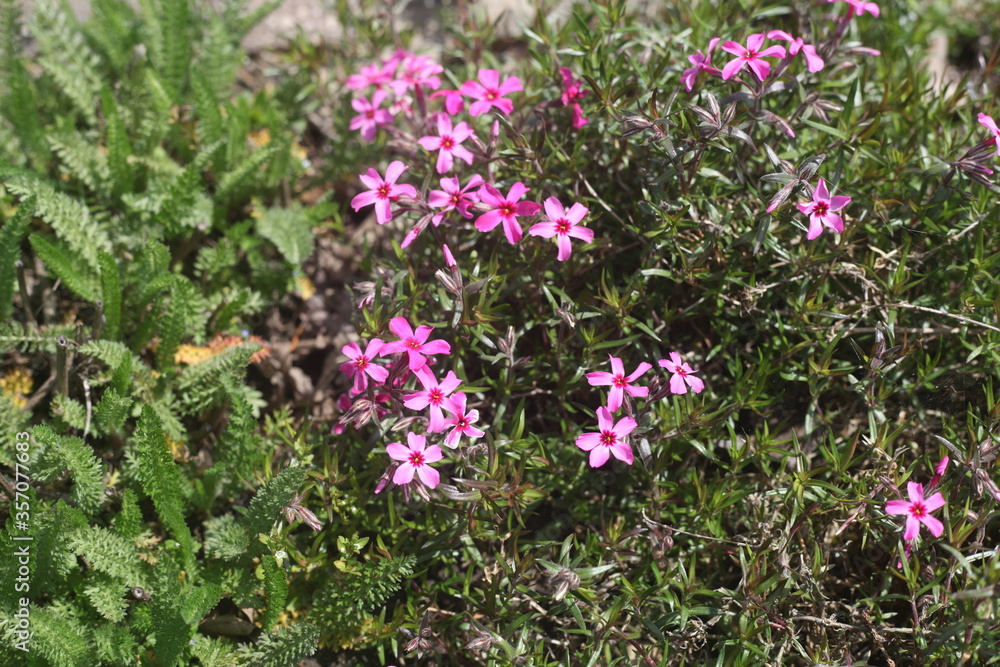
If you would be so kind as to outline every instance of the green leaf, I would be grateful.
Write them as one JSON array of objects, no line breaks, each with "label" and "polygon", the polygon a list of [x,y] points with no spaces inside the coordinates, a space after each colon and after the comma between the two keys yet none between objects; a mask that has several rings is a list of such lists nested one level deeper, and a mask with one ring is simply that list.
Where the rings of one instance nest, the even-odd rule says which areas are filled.
[{"label": "green leaf", "polygon": [[[21,202],[12,218],[0,229],[0,247],[6,250],[0,254],[0,322],[11,318],[13,304],[13,297],[16,287],[16,271],[15,262],[20,259],[19,246],[27,230],[34,207],[34,197],[28,197]],[[28,307],[28,303],[21,306]]]},{"label": "green leaf", "polygon": [[256,222],[256,227],[259,234],[273,243],[278,250],[290,264],[298,267],[313,253],[314,243],[311,222],[302,207],[296,206],[285,208],[273,207],[267,210]]},{"label": "green leaf", "polygon": [[100,270],[100,279],[105,321],[104,337],[110,339],[118,339],[120,332],[122,294],[117,263],[110,254],[103,251],[99,253],[98,259]]}]

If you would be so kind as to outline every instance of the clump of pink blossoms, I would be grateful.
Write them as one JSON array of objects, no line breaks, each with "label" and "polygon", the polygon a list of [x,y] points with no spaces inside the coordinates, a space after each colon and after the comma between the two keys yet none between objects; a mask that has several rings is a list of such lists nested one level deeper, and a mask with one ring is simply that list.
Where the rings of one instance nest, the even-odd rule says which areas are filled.
[{"label": "clump of pink blossoms", "polygon": [[696,78],[700,72],[704,72],[715,75],[720,74],[720,70],[711,66],[711,54],[714,49],[720,40],[720,38],[712,38],[704,54],[699,50],[694,54],[689,56],[688,59],[692,67],[685,70],[682,74],[680,79],[688,92],[692,91]]},{"label": "clump of pink blossoms", "polygon": [[386,356],[392,354],[405,352],[408,356],[409,370],[415,371],[425,366],[427,361],[424,355],[450,354],[450,344],[441,340],[427,340],[434,328],[426,325],[418,326],[415,332],[406,318],[401,316],[392,319],[389,325],[390,329],[400,340],[383,344],[380,350],[380,356]]},{"label": "clump of pink blossoms", "polygon": [[469,110],[470,115],[477,116],[484,114],[495,108],[507,115],[513,112],[513,102],[505,97],[512,92],[523,91],[523,85],[518,77],[508,77],[501,84],[497,70],[489,69],[480,69],[478,73],[479,81],[466,81],[460,88],[461,94],[477,100],[470,105]]},{"label": "clump of pink blossoms", "polygon": [[471,165],[474,158],[473,153],[460,145],[466,140],[475,134],[465,122],[460,122],[453,127],[450,116],[444,113],[436,114],[436,123],[438,136],[429,135],[418,139],[418,144],[426,150],[431,151],[439,151],[435,169],[440,175],[451,171],[454,157],[463,160],[466,164]]},{"label": "clump of pink blossoms", "polygon": [[400,443],[391,443],[385,448],[390,458],[400,463],[393,476],[392,481],[398,485],[408,484],[417,476],[424,485],[433,490],[440,483],[440,474],[429,465],[443,459],[443,453],[440,447],[436,445],[426,447],[426,436],[412,433],[407,433],[408,446],[404,446]]},{"label": "clump of pink blossoms", "polygon": [[343,347],[342,351],[351,361],[341,365],[342,372],[349,378],[353,377],[353,394],[360,394],[366,390],[369,377],[379,383],[384,383],[388,376],[388,370],[374,363],[383,345],[382,339],[374,338],[368,344],[363,352],[357,343],[352,342]]},{"label": "clump of pink blossoms", "polygon": [[612,387],[609,393],[607,409],[613,413],[618,411],[624,401],[625,394],[631,397],[648,397],[648,387],[633,386],[631,383],[635,381],[652,367],[649,363],[643,362],[629,375],[625,374],[623,363],[620,358],[609,355],[612,372],[606,372],[600,371],[588,373],[586,377],[591,386],[603,386],[608,385]]},{"label": "clump of pink blossoms", "polygon": [[783,58],[787,55],[785,48],[777,45],[761,50],[765,37],[763,32],[748,36],[746,47],[733,41],[726,41],[721,49],[737,57],[722,67],[722,78],[727,81],[734,76],[746,66],[750,68],[760,81],[764,81],[770,73],[770,64],[762,58],[767,57],[776,57]]}]

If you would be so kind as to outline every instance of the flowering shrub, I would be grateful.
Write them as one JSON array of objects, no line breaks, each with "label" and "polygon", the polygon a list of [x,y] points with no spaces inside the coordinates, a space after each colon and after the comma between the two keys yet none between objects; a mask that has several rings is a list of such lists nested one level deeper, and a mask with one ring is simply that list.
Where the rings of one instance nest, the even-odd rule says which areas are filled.
[{"label": "flowering shrub", "polygon": [[[271,355],[247,377],[220,373],[220,396],[175,376],[134,380],[142,419],[116,404],[96,409],[113,459],[119,432],[139,431],[141,461],[154,460],[164,480],[127,526],[156,511],[155,539],[181,535],[187,560],[161,555],[160,586],[204,570],[214,577],[170,612],[127,611],[156,641],[179,618],[193,627],[210,599],[220,614],[259,606],[269,633],[253,650],[265,651],[289,627],[317,645],[323,664],[393,665],[990,664],[995,656],[999,410],[993,387],[1000,361],[996,161],[1000,155],[993,50],[965,63],[962,82],[936,92],[916,65],[928,32],[960,19],[933,7],[918,15],[901,2],[762,2],[682,3],[641,18],[623,2],[582,2],[564,19],[541,12],[508,42],[459,2],[436,49],[416,45],[391,6],[344,18],[348,37],[330,51],[292,48],[293,81],[321,70],[323,83],[288,92],[288,99],[312,99],[315,172],[287,186],[313,213],[318,251],[303,265],[317,292],[284,297],[267,320]],[[144,356],[171,361],[179,340],[156,340],[139,324],[135,357],[119,352],[91,377],[114,399]],[[175,400],[185,402],[184,425],[215,424],[192,458],[159,431]],[[165,320],[232,321],[224,298],[175,311],[169,300]],[[211,514],[212,503],[240,504],[239,481],[274,476],[245,511]],[[55,426],[82,430],[87,413],[82,401],[53,404]],[[142,256],[142,264],[182,273],[191,262]],[[265,413],[267,443],[253,437],[253,408]],[[228,638],[212,638],[197,659],[231,649]],[[59,248],[37,241],[40,257],[57,265]],[[30,310],[21,310],[18,337],[31,330]],[[203,468],[218,455],[226,480]],[[997,49],[995,29],[973,47]],[[20,288],[10,263],[7,297]],[[93,292],[112,279],[102,267]],[[86,275],[70,285],[87,293]]]}]

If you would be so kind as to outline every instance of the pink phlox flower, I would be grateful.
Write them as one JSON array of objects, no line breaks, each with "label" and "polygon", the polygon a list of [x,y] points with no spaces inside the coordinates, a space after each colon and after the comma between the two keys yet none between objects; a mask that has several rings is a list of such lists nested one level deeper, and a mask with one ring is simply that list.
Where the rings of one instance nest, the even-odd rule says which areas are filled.
[{"label": "pink phlox flower", "polygon": [[461,90],[454,90],[442,89],[430,94],[429,99],[444,97],[444,107],[447,113],[453,116],[464,111],[465,102]]},{"label": "pink phlox flower", "polygon": [[400,63],[402,70],[395,79],[388,84],[397,96],[403,96],[409,89],[415,89],[420,86],[436,91],[441,85],[440,77],[435,76],[443,71],[443,67],[427,56],[410,54],[403,57]]},{"label": "pink phlox flower", "polygon": [[291,524],[297,519],[301,520],[314,530],[319,532],[322,528],[322,524],[313,512],[301,505],[302,495],[296,494],[288,505],[282,509],[289,524]]},{"label": "pink phlox flower", "polygon": [[345,84],[347,88],[354,90],[363,90],[369,86],[373,86],[377,89],[381,89],[389,83],[393,78],[394,73],[397,66],[396,63],[374,64],[375,63],[360,67],[360,73],[349,76]]},{"label": "pink phlox flower", "polygon": [[518,77],[508,77],[501,84],[497,70],[489,69],[479,69],[478,74],[479,81],[467,81],[459,88],[462,94],[476,100],[470,105],[469,110],[470,115],[477,116],[487,113],[494,107],[507,115],[513,112],[513,102],[505,97],[512,92],[523,90],[523,85]]},{"label": "pink phlox flower", "polygon": [[474,158],[473,154],[460,144],[475,134],[463,120],[453,127],[451,118],[446,114],[436,114],[436,121],[438,136],[429,135],[418,139],[419,145],[429,151],[439,151],[436,166],[438,173],[443,174],[448,172],[452,169],[454,156],[471,165]]},{"label": "pink phlox flower", "polygon": [[600,386],[611,385],[611,389],[609,395],[607,408],[612,413],[617,412],[624,400],[624,394],[634,397],[648,397],[648,388],[635,386],[631,384],[651,368],[651,364],[642,361],[630,375],[625,374],[623,363],[620,358],[609,355],[612,370],[610,373],[601,371],[588,373],[586,377],[591,386]]},{"label": "pink phlox flower", "polygon": [[833,213],[846,207],[851,201],[851,197],[843,196],[830,196],[823,178],[820,178],[814,192],[812,202],[805,204],[796,204],[800,211],[809,217],[809,228],[806,237],[811,240],[817,238],[822,232],[825,226],[836,233],[842,233],[844,226],[842,216]]},{"label": "pink phlox flower", "polygon": [[760,50],[764,40],[764,33],[759,33],[748,36],[746,47],[733,41],[726,41],[721,48],[727,52],[738,56],[725,65],[722,71],[722,79],[727,80],[734,76],[746,66],[750,68],[760,81],[764,81],[770,73],[770,64],[762,59],[766,57],[773,57],[784,58],[786,54],[785,48],[777,45]]},{"label": "pink phlox flower", "polygon": [[544,209],[549,219],[538,223],[529,228],[529,234],[546,238],[556,237],[558,249],[557,261],[564,261],[569,258],[571,251],[570,237],[576,238],[586,243],[593,242],[594,232],[588,228],[578,225],[590,210],[578,203],[574,203],[567,212],[557,197],[550,197],[544,201]]},{"label": "pink phlox flower", "polygon": [[616,423],[607,407],[599,407],[597,412],[599,432],[581,434],[575,443],[580,449],[590,452],[589,460],[590,466],[596,468],[601,466],[612,456],[630,465],[635,461],[632,450],[625,437],[636,428],[637,422],[632,417],[624,417]]},{"label": "pink phlox flower", "polygon": [[704,389],[704,382],[699,378],[693,376],[697,371],[692,369],[690,365],[683,361],[679,353],[675,352],[670,352],[670,359],[662,359],[657,361],[658,365],[666,369],[672,374],[669,385],[671,392],[675,394],[686,394],[689,386],[694,393],[701,393]]},{"label": "pink phlox flower", "polygon": [[939,462],[935,469],[935,471],[931,481],[928,486],[929,490],[937,485],[943,475],[946,471],[950,461],[949,457],[945,455]]},{"label": "pink phlox flower", "polygon": [[455,449],[458,445],[461,436],[465,435],[471,439],[480,438],[485,432],[471,425],[479,421],[479,411],[474,409],[466,412],[467,397],[465,393],[459,392],[451,397],[454,409],[453,415],[445,420],[446,427],[451,425],[452,429],[447,435],[444,442],[445,446]]},{"label": "pink phlox flower", "polygon": [[796,55],[801,51],[807,62],[807,68],[812,73],[820,71],[824,68],[825,64],[823,60],[817,53],[814,45],[804,43],[804,40],[800,37],[796,38],[786,32],[779,30],[773,30],[767,33],[767,39],[780,39],[790,42],[788,49],[788,55],[792,56]]},{"label": "pink phlox flower", "polygon": [[923,484],[909,481],[907,487],[910,501],[898,500],[889,500],[886,505],[886,512],[890,514],[900,514],[907,515],[905,530],[903,538],[908,541],[918,537],[921,523],[925,525],[934,537],[941,537],[944,527],[940,521],[929,514],[945,506],[946,502],[939,491],[928,498],[924,498]]},{"label": "pink phlox flower", "polygon": [[393,476],[393,482],[398,485],[403,485],[411,482],[416,474],[424,485],[431,489],[435,488],[440,482],[440,475],[430,464],[441,460],[443,456],[441,448],[435,444],[426,448],[426,436],[408,432],[407,437],[408,446],[404,447],[400,442],[387,444],[386,450],[391,459],[401,462]]},{"label": "pink phlox flower", "polygon": [[394,116],[401,114],[410,119],[414,114],[412,106],[412,97],[405,95],[396,98],[390,105],[388,109],[390,113]]},{"label": "pink phlox flower", "polygon": [[352,100],[351,105],[358,114],[351,119],[349,126],[350,130],[359,130],[363,139],[368,142],[373,141],[379,126],[392,123],[393,117],[388,110],[379,108],[387,95],[384,90],[376,90],[370,102],[365,96]]},{"label": "pink phlox flower", "polygon": [[[873,2],[868,2],[865,0],[845,0],[849,6],[848,14],[848,18],[860,15],[867,11],[869,13],[873,16],[878,17],[880,13],[879,6]],[[837,0],[828,0],[828,2],[833,2]]]},{"label": "pink phlox flower", "polygon": [[721,39],[719,38],[712,38],[704,54],[699,50],[694,54],[689,56],[688,59],[692,67],[685,70],[682,74],[680,79],[688,92],[692,91],[696,79],[699,73],[703,71],[712,74],[719,74],[720,70],[711,66],[711,54],[715,47]]},{"label": "pink phlox flower", "polygon": [[366,206],[374,204],[378,224],[384,224],[392,219],[391,202],[397,201],[403,196],[417,199],[417,192],[414,186],[406,184],[396,184],[397,179],[408,167],[400,161],[393,161],[388,166],[384,180],[373,167],[365,174],[359,176],[362,182],[368,187],[369,191],[361,193],[354,197],[351,202],[352,208],[357,211]]},{"label": "pink phlox flower", "polygon": [[443,409],[454,414],[459,408],[451,395],[462,382],[453,371],[448,371],[447,375],[439,382],[430,368],[425,366],[416,370],[415,374],[424,389],[404,396],[404,406],[410,409],[421,410],[426,407],[429,411],[429,423],[427,429],[427,433],[435,433],[444,430],[446,426]]},{"label": "pink phlox flower", "polygon": [[428,203],[431,207],[444,209],[439,213],[435,214],[432,221],[435,226],[439,225],[448,211],[457,210],[463,217],[472,219],[473,215],[469,210],[471,206],[479,201],[478,190],[484,183],[482,177],[477,174],[472,176],[467,184],[462,188],[457,177],[444,178],[440,179],[441,190],[431,190],[428,196]]},{"label": "pink phlox flower", "polygon": [[427,340],[433,330],[431,326],[421,325],[414,331],[405,317],[397,317],[390,320],[389,328],[401,340],[385,343],[380,350],[380,357],[403,352],[408,353],[408,367],[412,372],[425,366],[428,360],[423,355],[450,354],[450,344],[442,340]]},{"label": "pink phlox flower", "polygon": [[363,352],[356,342],[349,343],[342,348],[342,352],[352,360],[341,365],[341,369],[344,374],[354,379],[354,385],[353,389],[356,394],[365,391],[369,377],[379,383],[384,383],[388,376],[388,369],[373,363],[383,345],[382,339],[374,338],[368,344]]},{"label": "pink phlox flower", "polygon": [[979,123],[988,129],[994,135],[992,139],[995,143],[997,152],[997,156],[1000,156],[1000,129],[992,117],[983,113],[979,113],[977,118]]},{"label": "pink phlox flower", "polygon": [[560,72],[563,82],[563,91],[561,97],[561,101],[564,106],[570,106],[572,114],[572,127],[577,129],[589,123],[589,122],[582,114],[582,108],[579,102],[589,91],[581,89],[581,82],[574,78],[569,67],[561,67]]},{"label": "pink phlox flower", "polygon": [[493,209],[478,217],[475,222],[476,229],[483,232],[489,232],[502,222],[505,235],[510,244],[517,244],[523,236],[523,230],[516,220],[518,216],[534,215],[542,208],[539,204],[532,202],[524,202],[518,201],[530,190],[520,181],[512,185],[506,197],[490,184],[484,184],[478,193],[480,201]]}]

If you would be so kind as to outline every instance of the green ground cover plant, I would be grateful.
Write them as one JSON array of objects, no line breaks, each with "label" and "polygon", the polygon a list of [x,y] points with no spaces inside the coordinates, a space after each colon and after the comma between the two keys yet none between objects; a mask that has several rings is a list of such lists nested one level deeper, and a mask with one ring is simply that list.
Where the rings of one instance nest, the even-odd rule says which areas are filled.
[{"label": "green ground cover plant", "polygon": [[[3,581],[26,581],[0,591],[3,664],[296,665],[307,658],[336,665],[984,665],[1000,663],[997,546],[1000,293],[997,280],[1000,34],[971,30],[988,5],[811,0],[671,3],[651,9],[615,1],[542,8],[511,40],[462,4],[441,11],[441,34],[418,34],[391,5],[364,12],[338,5],[346,39],[323,48],[292,42],[274,84],[243,89],[241,37],[263,14],[168,0],[141,6],[99,0],[93,20],[79,26],[59,6],[42,4],[30,27],[35,53],[20,42],[16,4],[4,1],[0,265],[4,490]],[[955,45],[953,78],[934,81],[920,59],[931,30],[944,30]],[[349,278],[338,278],[319,258],[337,243],[350,245]],[[317,387],[295,398],[278,380],[292,366]],[[324,357],[293,353],[305,336],[326,337]],[[24,574],[15,555],[30,536],[33,554]],[[311,317],[322,306],[345,317]]]}]

